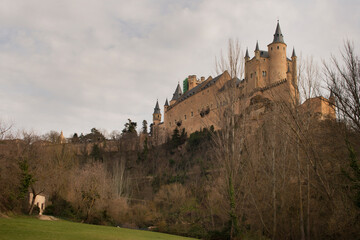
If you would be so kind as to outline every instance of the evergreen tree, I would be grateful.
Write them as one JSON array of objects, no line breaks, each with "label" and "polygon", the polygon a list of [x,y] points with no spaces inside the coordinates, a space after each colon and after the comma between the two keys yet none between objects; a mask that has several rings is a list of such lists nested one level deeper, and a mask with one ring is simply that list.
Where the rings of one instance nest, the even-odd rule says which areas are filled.
[{"label": "evergreen tree", "polygon": [[137,124],[136,122],[132,122],[131,119],[128,119],[128,124],[127,122],[124,126],[126,127],[121,131],[124,133],[135,133],[136,131]]}]

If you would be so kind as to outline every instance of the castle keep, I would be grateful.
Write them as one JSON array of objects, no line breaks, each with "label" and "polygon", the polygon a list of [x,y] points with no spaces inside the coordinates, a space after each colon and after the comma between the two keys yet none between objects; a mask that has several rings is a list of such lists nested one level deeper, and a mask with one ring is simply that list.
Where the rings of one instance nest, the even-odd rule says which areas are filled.
[{"label": "castle keep", "polygon": [[[160,144],[165,142],[168,136],[170,136],[175,128],[184,129],[190,134],[203,128],[212,126],[216,129],[221,128],[221,118],[226,107],[231,102],[233,105],[232,110],[234,114],[240,115],[246,112],[249,116],[249,119],[255,120],[264,112],[264,108],[250,106],[260,99],[264,99],[272,101],[284,101],[294,105],[298,105],[299,101],[297,73],[297,59],[294,47],[292,52],[291,59],[286,56],[287,47],[278,21],[272,43],[267,45],[267,51],[261,50],[257,41],[253,56],[251,59],[247,48],[244,60],[245,68],[244,79],[234,78],[226,71],[213,79],[211,76],[206,79],[202,76],[199,80],[195,75],[190,75],[183,83],[183,88],[178,84],[169,104],[167,98],[164,105],[164,113],[163,122],[161,122],[162,116],[158,101],[153,112],[152,140],[155,145]],[[308,99],[303,105],[308,109],[319,114],[323,117],[328,117],[335,118],[335,110],[328,104],[328,100],[322,97],[312,99]]]}]

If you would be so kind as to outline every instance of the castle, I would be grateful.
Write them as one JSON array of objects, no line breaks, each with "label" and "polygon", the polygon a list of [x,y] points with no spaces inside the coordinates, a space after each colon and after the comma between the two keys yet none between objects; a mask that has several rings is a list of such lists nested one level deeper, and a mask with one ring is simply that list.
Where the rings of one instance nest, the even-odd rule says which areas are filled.
[{"label": "castle", "polygon": [[[183,81],[183,91],[179,83],[170,102],[166,99],[164,106],[164,115],[163,122],[161,122],[162,116],[158,101],[154,109],[152,129],[152,140],[155,145],[164,143],[171,134],[175,128],[184,129],[190,134],[205,127],[214,126],[215,130],[221,128],[221,124],[223,113],[226,107],[231,102],[233,106],[232,110],[235,115],[240,115],[246,111],[250,119],[257,119],[264,111],[263,107],[250,107],[260,99],[264,99],[272,101],[284,101],[297,106],[299,102],[297,71],[297,57],[293,48],[291,59],[286,56],[287,47],[278,21],[272,43],[267,45],[267,51],[260,50],[257,41],[254,53],[254,57],[250,58],[249,53],[247,48],[244,60],[245,67],[244,78],[241,80],[236,77],[232,78],[227,71],[214,78],[210,76],[206,79],[202,76],[199,80],[195,75],[191,75]],[[323,118],[335,118],[335,111],[328,99],[321,97],[309,99],[299,107],[305,108]]]}]

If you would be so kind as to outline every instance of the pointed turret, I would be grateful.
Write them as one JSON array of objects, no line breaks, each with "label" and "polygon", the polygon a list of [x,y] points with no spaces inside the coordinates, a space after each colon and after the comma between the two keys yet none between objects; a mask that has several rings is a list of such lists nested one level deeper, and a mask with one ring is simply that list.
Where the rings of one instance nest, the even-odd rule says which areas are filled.
[{"label": "pointed turret", "polygon": [[[271,84],[280,81],[284,79],[289,79],[288,74],[288,62],[286,54],[286,50],[287,46],[284,42],[283,36],[280,27],[279,21],[277,21],[277,24],[274,36],[273,42],[268,45],[269,63],[269,83]],[[292,64],[290,64],[290,73],[294,73]]]},{"label": "pointed turret", "polygon": [[248,47],[246,50],[245,57],[244,56],[245,61],[248,61],[250,59],[248,51]]},{"label": "pointed turret", "polygon": [[153,124],[156,125],[160,123],[161,121],[161,114],[158,102],[158,101],[157,99],[156,105],[154,109],[153,118]]},{"label": "pointed turret", "polygon": [[177,86],[177,87],[173,95],[173,97],[170,103],[171,105],[173,101],[175,102],[177,100],[181,97],[182,93],[182,92],[179,82]]},{"label": "pointed turret", "polygon": [[260,52],[259,48],[258,41],[256,43],[256,47],[254,53],[255,51],[255,58],[258,59],[260,58]]},{"label": "pointed turret", "polygon": [[291,58],[292,57],[293,59],[293,57],[297,57],[295,52],[295,48],[293,46],[293,50]]},{"label": "pointed turret", "polygon": [[154,109],[154,114],[159,114],[160,112],[159,103],[158,105],[158,101],[157,99],[156,105]]},{"label": "pointed turret", "polygon": [[276,30],[274,36],[273,43],[284,43],[284,41],[282,33],[280,27],[279,22],[278,20]]},{"label": "pointed turret", "polygon": [[298,84],[297,79],[297,57],[295,52],[295,48],[293,46],[292,57],[291,55],[292,67],[292,73],[293,83],[295,87],[296,85],[296,89]]},{"label": "pointed turret", "polygon": [[[169,107],[168,99],[166,98],[165,104],[164,107],[164,119],[166,115],[165,113],[167,112],[167,111]],[[165,119],[164,120],[165,122]]]},{"label": "pointed turret", "polygon": [[257,40],[256,45],[255,52],[258,51],[259,51],[259,47],[258,42]]}]

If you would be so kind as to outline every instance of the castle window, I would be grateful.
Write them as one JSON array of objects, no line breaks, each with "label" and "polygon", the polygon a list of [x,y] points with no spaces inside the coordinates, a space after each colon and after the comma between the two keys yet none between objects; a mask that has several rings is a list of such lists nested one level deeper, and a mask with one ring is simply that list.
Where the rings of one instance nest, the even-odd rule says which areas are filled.
[{"label": "castle window", "polygon": [[250,75],[250,78],[254,77],[253,76],[252,72]]},{"label": "castle window", "polygon": [[186,120],[186,115],[184,115],[184,119]]},{"label": "castle window", "polygon": [[285,47],[283,47],[283,50],[285,50]]},{"label": "castle window", "polygon": [[272,46],[271,49],[272,50],[273,50]]},{"label": "castle window", "polygon": [[193,117],[193,112],[191,112],[191,116]]},{"label": "castle window", "polygon": [[266,76],[266,71],[262,71],[262,76],[266,77],[264,76]]},{"label": "castle window", "polygon": [[277,49],[279,49],[279,46],[277,46]]},{"label": "castle window", "polygon": [[169,126],[171,126],[171,122],[169,122]]}]

